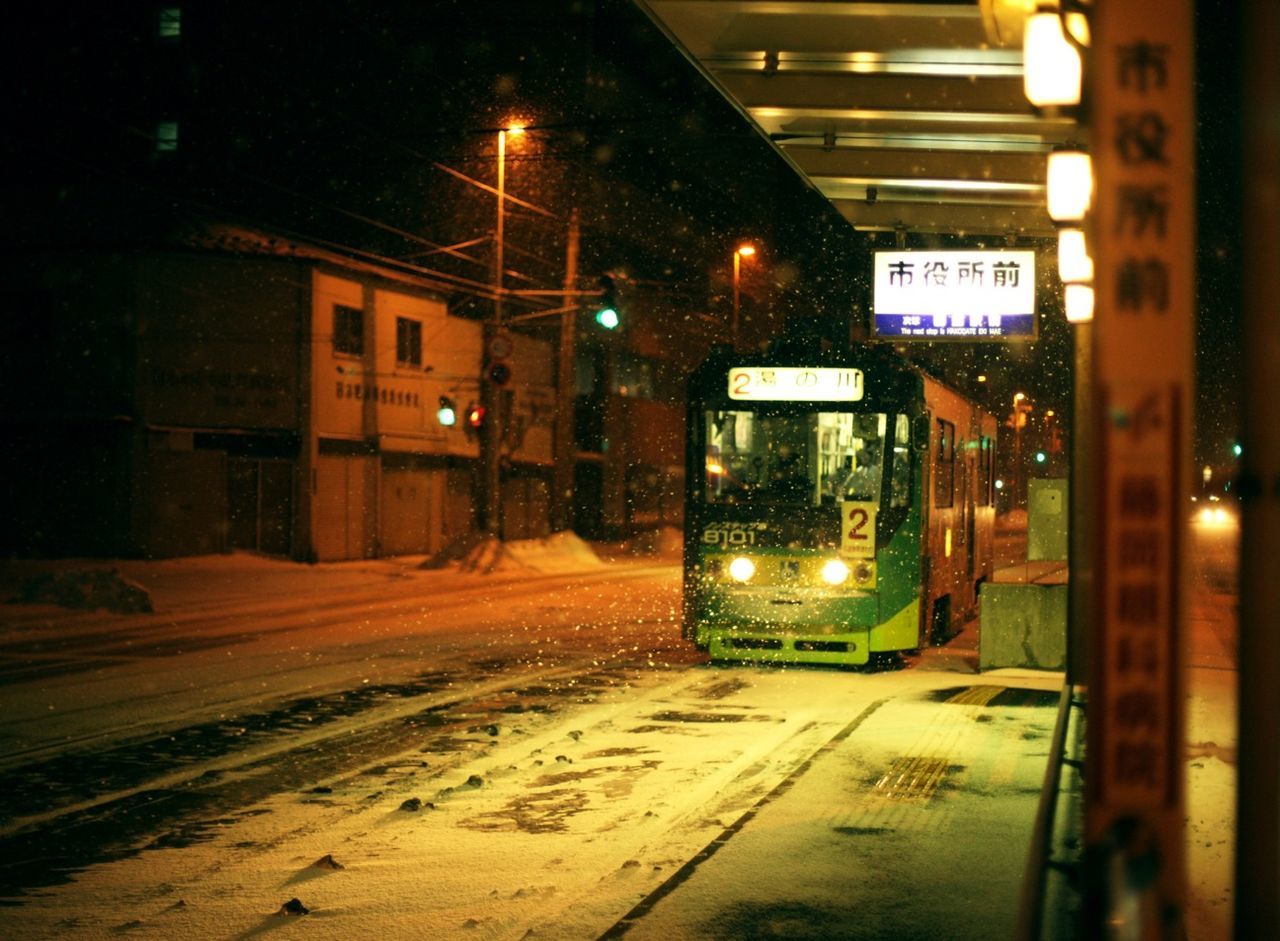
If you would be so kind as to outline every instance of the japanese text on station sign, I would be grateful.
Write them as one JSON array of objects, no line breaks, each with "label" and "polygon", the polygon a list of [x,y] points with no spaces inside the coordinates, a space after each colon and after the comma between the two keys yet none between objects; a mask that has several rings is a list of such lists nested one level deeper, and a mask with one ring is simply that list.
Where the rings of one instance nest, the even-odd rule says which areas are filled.
[{"label": "japanese text on station sign", "polygon": [[1104,610],[1109,628],[1103,657],[1108,665],[1104,696],[1110,707],[1109,742],[1101,764],[1112,796],[1132,802],[1168,800],[1171,768],[1177,765],[1171,753],[1170,673],[1176,668],[1174,627],[1175,567],[1169,530],[1175,515],[1175,484],[1168,471],[1177,460],[1180,391],[1176,388],[1135,385],[1111,390],[1106,448],[1109,459],[1105,483],[1107,524],[1104,553]]},{"label": "japanese text on station sign", "polygon": [[1162,860],[1161,893],[1167,901],[1179,896],[1184,817],[1182,636],[1185,630],[1183,561],[1190,458],[1188,404],[1193,372],[1194,296],[1194,146],[1192,6],[1188,0],[1137,0],[1099,8],[1094,61],[1097,71],[1091,140],[1097,183],[1089,230],[1095,247],[1096,309],[1093,331],[1096,392],[1100,404],[1098,432],[1099,538],[1090,695],[1089,756],[1087,836],[1094,843],[1112,838],[1119,821],[1138,818],[1157,839]]},{"label": "japanese text on station sign", "polygon": [[873,329],[876,335],[928,339],[988,339],[1008,337],[1031,337],[1035,335],[1035,252],[1018,250],[973,250],[965,251],[887,251],[874,253]]}]

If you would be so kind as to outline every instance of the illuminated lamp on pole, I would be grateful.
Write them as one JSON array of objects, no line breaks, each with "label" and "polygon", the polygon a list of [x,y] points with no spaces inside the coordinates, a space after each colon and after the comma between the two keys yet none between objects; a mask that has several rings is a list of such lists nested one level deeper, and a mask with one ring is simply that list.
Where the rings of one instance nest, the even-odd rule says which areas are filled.
[{"label": "illuminated lamp on pole", "polygon": [[1080,52],[1066,36],[1058,11],[1052,7],[1042,6],[1026,20],[1023,37],[1024,93],[1029,102],[1037,108],[1072,107],[1080,104],[1083,68]]},{"label": "illuminated lamp on pole", "polygon": [[1047,206],[1050,217],[1057,223],[1081,223],[1090,207],[1093,193],[1093,178],[1091,157],[1087,152],[1077,148],[1064,147],[1049,153],[1047,168]]},{"label": "illuminated lamp on pole", "polygon": [[1065,227],[1058,230],[1058,268],[1060,280],[1063,284],[1092,282],[1094,274],[1093,259],[1089,256],[1085,233],[1081,228]]},{"label": "illuminated lamp on pole", "polygon": [[1064,306],[1067,320],[1072,323],[1084,323],[1093,320],[1094,294],[1092,285],[1094,270],[1093,260],[1089,255],[1084,230],[1066,226],[1058,231],[1058,264],[1060,280],[1063,284]]},{"label": "illuminated lamp on pole", "polygon": [[1093,285],[1076,283],[1064,285],[1064,307],[1067,321],[1073,323],[1087,323],[1093,320],[1095,298]]}]

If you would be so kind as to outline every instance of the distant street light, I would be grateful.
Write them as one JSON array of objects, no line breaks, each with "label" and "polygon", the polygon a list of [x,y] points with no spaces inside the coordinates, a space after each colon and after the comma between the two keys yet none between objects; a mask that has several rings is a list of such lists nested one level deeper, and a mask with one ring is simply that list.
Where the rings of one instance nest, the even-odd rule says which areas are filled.
[{"label": "distant street light", "polygon": [[732,344],[735,351],[738,347],[740,299],[740,275],[741,259],[745,257],[752,257],[756,252],[755,246],[745,243],[736,248],[733,255],[733,299],[731,333]]}]

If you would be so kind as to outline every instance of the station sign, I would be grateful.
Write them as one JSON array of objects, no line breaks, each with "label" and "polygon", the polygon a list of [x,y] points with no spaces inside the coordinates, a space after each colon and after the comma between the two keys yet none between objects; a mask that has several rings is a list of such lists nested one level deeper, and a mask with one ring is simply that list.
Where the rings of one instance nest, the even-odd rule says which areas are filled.
[{"label": "station sign", "polygon": [[736,367],[728,370],[728,394],[730,399],[756,401],[860,401],[864,394],[864,377],[862,371],[853,368],[813,367]]},{"label": "station sign", "polygon": [[872,335],[899,340],[972,340],[1035,339],[1037,327],[1035,301],[1036,297],[1035,252],[1030,250],[943,250],[935,251],[877,251],[873,257]]}]

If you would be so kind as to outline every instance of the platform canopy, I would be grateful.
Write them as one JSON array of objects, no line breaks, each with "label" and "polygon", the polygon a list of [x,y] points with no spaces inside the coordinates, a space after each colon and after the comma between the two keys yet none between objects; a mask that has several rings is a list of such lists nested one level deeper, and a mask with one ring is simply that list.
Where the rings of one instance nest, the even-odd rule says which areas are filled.
[{"label": "platform canopy", "polygon": [[923,232],[974,236],[1049,237],[1054,230],[1044,205],[1045,156],[1055,145],[1075,140],[1077,124],[1071,119],[1037,116],[1023,95],[1022,28],[1035,0],[987,0],[951,3],[881,2],[799,2],[795,0],[636,0],[652,19],[814,188],[820,192],[859,230]]}]

